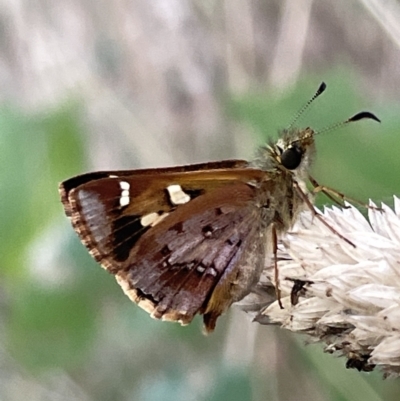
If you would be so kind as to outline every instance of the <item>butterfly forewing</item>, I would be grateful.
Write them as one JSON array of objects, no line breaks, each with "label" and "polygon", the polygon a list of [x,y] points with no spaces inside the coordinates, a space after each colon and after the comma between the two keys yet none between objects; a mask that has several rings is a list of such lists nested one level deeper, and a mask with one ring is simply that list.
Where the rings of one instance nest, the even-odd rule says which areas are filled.
[{"label": "butterfly forewing", "polygon": [[237,276],[245,258],[243,254],[246,242],[258,236],[257,217],[250,209],[260,182],[268,179],[264,172],[247,167],[247,162],[235,160],[159,170],[139,170],[132,172],[108,172],[83,175],[70,179],[59,186],[66,213],[71,217],[75,229],[93,256],[108,270],[116,275],[118,281],[129,297],[155,317],[188,323],[196,313],[206,313],[207,328],[212,330],[216,319],[233,301],[230,287],[217,286],[223,275]]},{"label": "butterfly forewing", "polygon": [[67,216],[71,216],[70,200],[69,197],[71,191],[85,184],[105,178],[116,177],[120,179],[127,178],[132,179],[139,176],[153,176],[161,177],[166,174],[177,175],[193,175],[199,176],[195,174],[204,171],[224,171],[228,173],[230,169],[237,169],[249,167],[249,162],[242,160],[227,160],[223,161],[205,163],[174,167],[151,169],[129,170],[105,171],[93,172],[76,176],[69,179],[61,183],[59,190],[62,202]]}]

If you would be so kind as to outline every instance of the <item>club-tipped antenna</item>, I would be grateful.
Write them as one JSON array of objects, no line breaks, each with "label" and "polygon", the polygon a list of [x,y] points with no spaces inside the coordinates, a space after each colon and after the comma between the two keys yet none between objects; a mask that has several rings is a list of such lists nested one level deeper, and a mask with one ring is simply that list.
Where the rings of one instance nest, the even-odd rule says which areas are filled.
[{"label": "club-tipped antenna", "polygon": [[315,93],[305,104],[297,113],[291,123],[286,129],[290,129],[297,122],[300,117],[308,108],[314,101],[317,98],[325,91],[326,87],[326,86],[325,82],[322,82],[319,87]]},{"label": "club-tipped antenna", "polygon": [[329,131],[332,131],[342,127],[350,123],[358,121],[364,119],[370,119],[376,121],[380,123],[382,121],[372,113],[367,111],[362,111],[349,118],[346,120],[332,125],[315,132],[314,134],[318,134],[325,133]]}]

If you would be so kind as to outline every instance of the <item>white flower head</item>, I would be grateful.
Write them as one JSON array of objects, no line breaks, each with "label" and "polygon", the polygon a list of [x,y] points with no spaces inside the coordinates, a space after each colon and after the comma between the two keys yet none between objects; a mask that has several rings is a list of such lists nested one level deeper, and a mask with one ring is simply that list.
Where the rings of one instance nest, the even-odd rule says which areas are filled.
[{"label": "white flower head", "polygon": [[[322,213],[326,222],[355,246],[350,244],[334,233],[308,211],[302,213],[292,230],[283,237],[279,247],[278,266],[284,310],[280,308],[277,301],[265,301],[263,309],[260,295],[251,294],[244,302],[246,310],[255,313],[255,319],[262,324],[278,324],[289,330],[309,334],[311,341],[320,341],[326,344],[325,351],[348,357],[347,366],[368,371],[377,366],[384,371],[385,376],[400,376],[400,200],[396,197],[394,210],[385,205],[379,210],[371,201],[367,220],[353,205],[344,210],[337,207],[328,208]],[[263,290],[270,298],[273,279],[273,268],[269,268],[265,272],[254,294]]]}]

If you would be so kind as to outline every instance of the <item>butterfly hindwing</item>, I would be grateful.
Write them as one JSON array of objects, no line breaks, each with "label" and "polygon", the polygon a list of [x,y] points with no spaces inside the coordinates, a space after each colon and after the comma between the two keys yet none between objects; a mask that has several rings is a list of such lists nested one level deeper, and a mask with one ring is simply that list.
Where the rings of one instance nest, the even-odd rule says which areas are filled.
[{"label": "butterfly hindwing", "polygon": [[[125,264],[124,269],[117,273],[118,280],[130,297],[140,305],[143,301],[143,307],[155,317],[167,320],[178,320],[184,323],[190,322],[196,313],[215,313],[215,320],[232,302],[237,288],[233,289],[249,242],[258,240],[257,215],[251,212],[251,203],[254,197],[254,188],[242,183],[234,183],[228,186],[217,189],[182,206],[141,237]],[[230,285],[219,293],[219,299],[209,311],[208,303],[222,277],[232,275]]]}]

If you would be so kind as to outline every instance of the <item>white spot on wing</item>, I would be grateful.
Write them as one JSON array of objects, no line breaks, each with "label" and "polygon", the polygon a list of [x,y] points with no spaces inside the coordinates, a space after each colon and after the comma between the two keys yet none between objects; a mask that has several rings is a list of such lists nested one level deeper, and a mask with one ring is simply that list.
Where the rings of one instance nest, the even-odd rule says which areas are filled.
[{"label": "white spot on wing", "polygon": [[141,218],[140,222],[142,226],[146,227],[153,224],[156,220],[160,217],[158,213],[154,212],[146,215]]},{"label": "white spot on wing", "polygon": [[205,267],[200,265],[198,266],[197,266],[196,270],[201,273],[203,273],[205,271]]},{"label": "white spot on wing", "polygon": [[190,201],[190,196],[183,191],[180,185],[175,184],[167,187],[167,190],[169,194],[171,203],[174,205],[179,205],[184,204]]},{"label": "white spot on wing", "polygon": [[120,181],[119,183],[121,190],[120,202],[120,206],[123,207],[129,205],[130,201],[130,185],[128,182],[124,181]]},{"label": "white spot on wing", "polygon": [[120,181],[120,186],[122,190],[129,190],[130,188],[130,184],[128,182],[124,181]]},{"label": "white spot on wing", "polygon": [[144,227],[151,226],[153,227],[166,217],[167,217],[168,213],[163,213],[161,214],[154,212],[143,216],[140,221],[141,225]]}]

